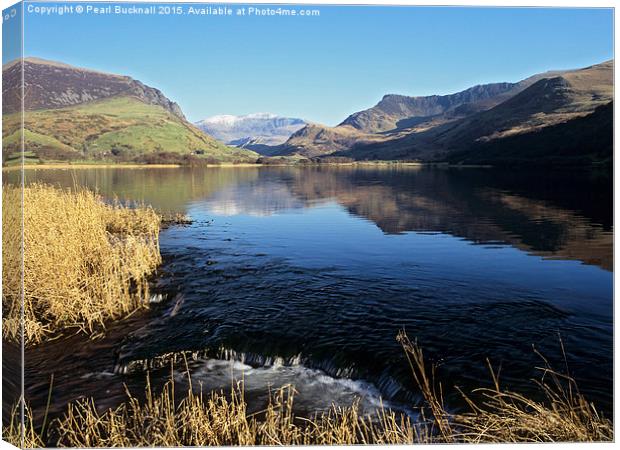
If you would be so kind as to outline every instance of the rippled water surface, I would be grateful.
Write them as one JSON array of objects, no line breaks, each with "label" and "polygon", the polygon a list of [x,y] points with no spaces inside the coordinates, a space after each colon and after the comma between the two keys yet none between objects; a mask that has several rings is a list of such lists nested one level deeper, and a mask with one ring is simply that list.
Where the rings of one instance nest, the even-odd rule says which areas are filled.
[{"label": "rippled water surface", "polygon": [[[560,337],[565,347],[569,371],[576,377],[582,390],[609,414],[612,406],[613,240],[611,181],[604,176],[587,173],[524,173],[479,169],[361,168],[343,167],[309,168],[275,167],[271,168],[173,169],[120,169],[28,171],[27,179],[72,186],[78,184],[97,189],[105,196],[144,202],[161,211],[188,213],[195,221],[189,226],[172,226],[161,233],[161,248],[165,262],[152,285],[162,300],[149,311],[112,325],[105,338],[91,343],[78,336],[27,350],[26,394],[39,407],[46,402],[50,373],[55,373],[54,404],[56,408],[81,395],[92,395],[111,406],[124,398],[123,382],[135,393],[143,388],[146,366],[157,384],[169,377],[170,367],[156,368],[164,355],[181,351],[195,352],[188,363],[192,375],[207,389],[228,389],[233,379],[244,379],[252,409],[265,403],[268,385],[296,384],[300,411],[310,413],[335,403],[348,404],[361,395],[363,408],[373,409],[380,398],[404,410],[418,401],[395,335],[402,328],[422,345],[428,358],[438,364],[438,375],[444,386],[476,387],[489,383],[486,357],[501,370],[502,382],[529,393],[540,361],[532,346],[564,370]],[[176,378],[183,381],[184,364],[177,363]],[[447,395],[454,409],[462,406],[456,396]]]}]

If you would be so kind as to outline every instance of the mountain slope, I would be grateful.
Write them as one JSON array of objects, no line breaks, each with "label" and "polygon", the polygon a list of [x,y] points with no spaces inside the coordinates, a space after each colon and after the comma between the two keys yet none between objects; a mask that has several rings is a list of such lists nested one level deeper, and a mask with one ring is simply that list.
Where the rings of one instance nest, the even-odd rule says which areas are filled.
[{"label": "mountain slope", "polygon": [[591,113],[598,107],[609,103],[613,98],[613,63],[609,61],[601,64],[578,70],[565,72],[560,76],[556,74],[551,78],[541,78],[533,84],[516,95],[488,110],[477,113],[465,118],[447,123],[419,132],[411,132],[377,144],[360,144],[344,153],[357,158],[444,160],[451,152],[462,151],[481,143],[503,139],[517,134],[528,133],[565,122]]},{"label": "mountain slope", "polygon": [[318,124],[309,124],[304,127],[295,133],[282,145],[276,148],[273,154],[278,156],[299,155],[308,158],[323,156],[331,154],[335,152],[348,150],[357,143],[364,142],[372,137],[361,132],[350,126],[340,126],[331,128]]},{"label": "mountain slope", "polygon": [[574,165],[611,164],[613,159],[613,101],[605,105],[597,107],[594,112],[588,115],[572,119],[566,122],[542,128],[534,131],[510,136],[502,139],[476,143],[466,150],[452,153],[448,158],[450,162],[457,164],[479,164],[508,165],[512,166],[535,163],[539,165]]},{"label": "mountain slope", "polygon": [[241,116],[225,115],[215,116],[196,122],[196,126],[217,139],[227,144],[236,146],[244,144],[246,147],[254,145],[273,146],[282,144],[294,133],[307,124],[302,119],[283,117],[268,113],[257,113]]},{"label": "mountain slope", "polygon": [[[133,97],[115,97],[60,109],[29,111],[25,114],[24,126],[26,130],[26,150],[35,152],[42,159],[93,159],[110,158],[121,161],[128,161],[134,158],[154,153],[202,154],[221,161],[231,161],[248,156],[246,151],[227,147],[208,136],[187,122],[158,106],[146,104]],[[20,120],[19,114],[4,116],[6,135],[9,139],[4,148],[10,150],[11,136],[18,132]]]},{"label": "mountain slope", "polygon": [[[135,97],[147,104],[158,105],[184,120],[185,118],[179,106],[164,96],[162,92],[157,89],[147,86],[131,77],[105,73],[71,66],[62,63],[35,58],[24,58],[23,63],[25,97],[24,102],[25,110],[51,109],[65,107],[116,96],[130,96]],[[3,67],[3,113],[11,113],[19,111],[21,107],[19,91],[10,87],[21,84],[21,71],[17,60]]]},{"label": "mountain slope", "polygon": [[[258,155],[250,151],[230,148],[212,138],[188,122],[177,104],[169,100],[159,91],[131,78],[76,68],[59,63],[29,58],[24,63],[25,101],[24,135],[27,154],[44,161],[99,159],[116,161],[155,162],[181,162],[181,157],[205,158],[212,162],[254,161]],[[3,115],[3,162],[11,158],[11,154],[19,150],[20,113],[19,106],[20,65],[14,63],[3,66],[3,101],[7,101],[4,112],[14,112]]]},{"label": "mountain slope", "polygon": [[514,83],[493,83],[495,84],[479,85],[451,95],[438,95],[415,97],[411,97],[400,95],[387,95],[374,107],[352,114],[339,125],[349,125],[361,131],[368,133],[377,133],[413,126],[425,122],[442,115],[456,117],[487,109],[499,103],[510,95],[509,93],[518,89],[518,85]]}]

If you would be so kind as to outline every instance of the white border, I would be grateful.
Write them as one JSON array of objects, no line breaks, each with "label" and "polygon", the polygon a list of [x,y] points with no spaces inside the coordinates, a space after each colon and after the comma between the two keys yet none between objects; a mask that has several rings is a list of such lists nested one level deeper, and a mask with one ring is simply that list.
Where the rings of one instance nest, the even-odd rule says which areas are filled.
[{"label": "white border", "polygon": [[[581,7],[590,8],[597,7],[614,8],[614,25],[616,20],[615,2],[607,0],[591,0],[587,1],[571,0],[504,0],[500,2],[492,0],[425,0],[421,1],[411,0],[306,0],[256,0],[197,1],[191,2],[176,0],[170,0],[164,1],[156,0],[151,3],[200,3],[225,4],[229,3],[250,4],[305,4],[328,5],[376,5],[389,6],[393,5],[416,6],[450,6],[515,7]],[[578,443],[574,444],[562,443],[556,444],[539,444],[551,449],[560,449],[568,446],[572,449],[579,450],[594,446],[602,449],[615,448],[613,443]],[[615,345],[618,341],[618,328],[614,322],[614,397],[618,391],[618,355]],[[614,225],[619,223],[620,212],[616,206],[620,189],[616,183],[614,175]],[[515,448],[525,444],[483,444],[485,449],[496,450]],[[618,106],[616,101],[614,107],[614,143],[618,141],[618,130],[616,126],[616,119],[618,115]],[[9,0],[0,0],[0,10],[8,7],[19,2]],[[614,419],[615,424],[620,416],[617,398],[614,398]],[[614,155],[614,174],[619,172],[620,159]],[[14,449],[14,447],[1,440],[0,450]],[[614,255],[616,255],[619,245],[614,233]],[[407,449],[411,446],[388,446],[391,449]],[[619,278],[618,272],[614,271],[614,286],[616,286]],[[445,448],[448,444],[433,444],[432,448]],[[136,0],[117,0],[116,3],[132,3]],[[618,83],[618,72],[614,73],[614,88]],[[75,3],[90,3],[105,0],[86,0],[86,2],[75,1]],[[618,37],[615,33],[614,38],[614,49],[618,46]],[[344,446],[338,448],[359,450],[359,447]],[[617,293],[614,288],[614,306]],[[52,0],[49,3],[61,3],[61,1],[56,2]],[[0,45],[2,37],[0,32]]]}]

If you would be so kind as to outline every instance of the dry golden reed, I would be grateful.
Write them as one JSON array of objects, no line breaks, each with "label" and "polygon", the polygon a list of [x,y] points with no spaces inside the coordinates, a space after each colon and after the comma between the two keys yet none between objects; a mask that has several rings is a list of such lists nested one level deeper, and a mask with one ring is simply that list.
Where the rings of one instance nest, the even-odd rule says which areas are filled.
[{"label": "dry golden reed", "polygon": [[439,442],[495,443],[516,442],[596,442],[613,440],[613,423],[601,415],[592,403],[588,402],[578,389],[575,380],[567,374],[562,374],[553,370],[546,359],[539,354],[544,363],[541,380],[536,382],[546,401],[535,401],[521,394],[500,388],[499,378],[488,363],[493,383],[493,388],[481,388],[474,391],[480,399],[476,401],[461,391],[470,411],[451,415],[444,407],[441,394],[442,388],[436,386],[433,380],[434,369],[429,375],[420,347],[409,339],[403,331],[397,337],[406,353],[413,375],[433,419],[436,432],[432,433]]},{"label": "dry golden reed", "polygon": [[356,403],[349,407],[334,407],[327,413],[318,414],[312,418],[296,417],[293,411],[294,387],[285,386],[271,393],[269,403],[263,412],[248,414],[241,383],[226,396],[223,392],[195,393],[190,388],[181,401],[175,404],[174,381],[169,381],[159,395],[154,395],[147,384],[146,399],[141,401],[129,394],[128,400],[116,408],[100,412],[92,399],[79,400],[69,405],[64,416],[52,422],[49,433],[37,433],[27,409],[25,427],[19,428],[17,419],[3,429],[4,439],[18,446],[23,437],[25,448],[42,447],[45,441],[51,446],[66,447],[152,447],[211,446],[380,444],[410,443],[422,441],[409,417],[384,409],[371,416],[362,416]]},{"label": "dry golden reed", "polygon": [[2,323],[3,337],[14,341],[19,340],[20,328],[21,300],[22,248],[22,206],[21,189],[11,186],[3,186],[2,193],[2,277],[3,291],[2,310],[3,316]]},{"label": "dry golden reed", "polygon": [[241,384],[227,396],[222,393],[198,394],[189,389],[182,400],[176,406],[174,402],[174,383],[170,380],[159,395],[155,396],[147,385],[146,399],[142,402],[130,395],[128,401],[117,408],[100,413],[92,400],[83,400],[70,405],[65,416],[56,423],[57,445],[75,447],[209,446],[290,445],[317,445],[391,443],[413,443],[416,437],[409,418],[384,409],[373,418],[360,416],[357,404],[344,408],[333,407],[330,411],[309,419],[297,418],[293,411],[294,390],[292,386],[286,386],[273,392],[265,410],[255,414],[248,414]]},{"label": "dry golden reed", "polygon": [[[146,304],[148,300],[148,277],[161,262],[158,237],[161,218],[149,207],[128,208],[118,203],[106,204],[100,196],[86,189],[67,190],[41,184],[33,184],[23,189],[23,256],[24,340],[26,344],[35,344],[48,337],[70,329],[92,333],[108,319],[119,318]],[[6,184],[3,188],[3,305],[4,312],[3,337],[16,341],[20,339],[21,262],[20,188]]]},{"label": "dry golden reed", "polygon": [[420,348],[402,333],[397,336],[407,355],[414,379],[424,399],[415,422],[409,416],[380,407],[372,415],[361,415],[357,403],[347,407],[332,407],[329,411],[310,418],[297,417],[294,413],[294,387],[286,386],[274,391],[265,410],[252,414],[248,413],[241,383],[227,395],[222,392],[205,393],[193,386],[188,372],[189,385],[181,400],[176,397],[173,378],[167,383],[159,394],[153,394],[148,378],[144,400],[140,400],[127,392],[128,400],[116,408],[100,411],[91,398],[69,404],[65,414],[50,424],[48,433],[35,431],[32,419],[26,410],[25,427],[21,429],[13,423],[4,429],[4,436],[9,442],[18,443],[23,436],[26,445],[41,446],[42,442],[61,447],[128,447],[159,446],[164,447],[197,446],[401,444],[424,443],[583,442],[613,441],[613,423],[600,415],[578,391],[574,380],[551,370],[546,363],[539,386],[547,401],[537,402],[517,393],[501,389],[497,375],[492,371],[493,388],[483,388],[478,401],[465,396],[470,411],[454,414],[444,408],[440,388],[434,382],[433,370],[427,367]]},{"label": "dry golden reed", "polygon": [[17,403],[13,408],[9,424],[3,428],[2,437],[5,441],[10,443],[19,448],[41,448],[45,447],[44,443],[41,438],[41,433],[36,431],[33,422],[32,414],[30,409],[24,406],[23,417],[22,421],[21,403]]}]

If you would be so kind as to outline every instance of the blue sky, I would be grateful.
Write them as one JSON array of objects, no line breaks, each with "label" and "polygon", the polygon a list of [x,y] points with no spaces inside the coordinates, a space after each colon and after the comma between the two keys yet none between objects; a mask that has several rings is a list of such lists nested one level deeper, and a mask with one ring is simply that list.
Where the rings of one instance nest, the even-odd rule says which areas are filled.
[{"label": "blue sky", "polygon": [[[335,125],[351,113],[372,106],[386,93],[413,95],[446,94],[486,82],[515,81],[541,71],[585,66],[613,58],[613,13],[611,9],[356,7],[331,7],[320,5],[320,17],[177,16],[169,15],[142,16],[75,14],[42,16],[25,11],[25,54],[109,72],[129,75],[161,90],[180,105],[191,121],[217,114],[242,114],[264,111]],[[11,57],[10,52],[4,56],[4,63]],[[235,10],[245,5],[229,5]]]}]

